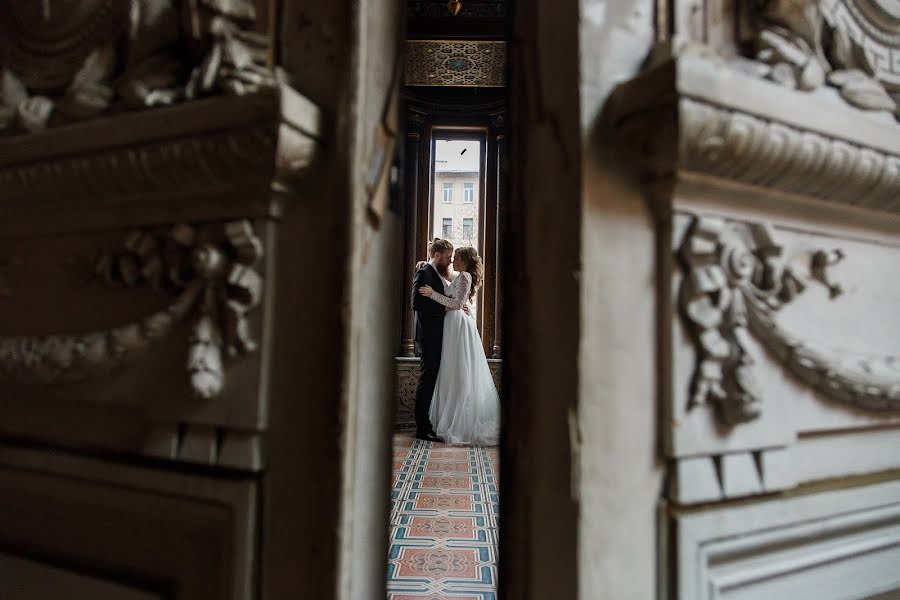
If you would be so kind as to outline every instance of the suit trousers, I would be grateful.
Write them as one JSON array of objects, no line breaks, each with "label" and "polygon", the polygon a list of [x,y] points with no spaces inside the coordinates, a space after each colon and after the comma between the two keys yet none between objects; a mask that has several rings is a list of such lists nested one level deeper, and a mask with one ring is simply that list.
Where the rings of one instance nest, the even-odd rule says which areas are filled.
[{"label": "suit trousers", "polygon": [[421,433],[431,431],[432,427],[429,417],[430,408],[440,366],[442,346],[444,316],[432,316],[419,313],[418,318],[421,329],[421,338],[420,375],[416,389],[415,402],[415,416],[417,431]]}]

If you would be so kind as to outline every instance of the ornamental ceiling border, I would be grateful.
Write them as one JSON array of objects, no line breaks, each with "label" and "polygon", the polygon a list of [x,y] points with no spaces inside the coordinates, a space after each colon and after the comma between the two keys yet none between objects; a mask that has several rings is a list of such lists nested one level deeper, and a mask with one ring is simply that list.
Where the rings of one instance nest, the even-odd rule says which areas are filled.
[{"label": "ornamental ceiling border", "polygon": [[404,84],[408,86],[487,87],[506,87],[506,67],[507,45],[506,41],[448,40],[409,40],[405,42],[404,57]]}]

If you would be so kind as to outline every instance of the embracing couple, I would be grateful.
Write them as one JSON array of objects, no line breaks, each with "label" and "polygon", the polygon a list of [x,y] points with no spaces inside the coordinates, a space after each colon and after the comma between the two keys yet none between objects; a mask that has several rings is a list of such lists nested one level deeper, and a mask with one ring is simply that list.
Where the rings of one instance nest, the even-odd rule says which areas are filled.
[{"label": "embracing couple", "polygon": [[[499,400],[474,318],[470,316],[468,305],[483,282],[483,263],[476,250],[470,247],[458,248],[454,256],[452,244],[447,240],[437,238],[429,246],[430,261],[418,263],[413,283],[412,305],[416,318],[416,347],[421,359],[421,372],[416,390],[415,415],[418,439],[462,445],[496,446],[499,436]],[[450,271],[451,258],[454,273]]]}]

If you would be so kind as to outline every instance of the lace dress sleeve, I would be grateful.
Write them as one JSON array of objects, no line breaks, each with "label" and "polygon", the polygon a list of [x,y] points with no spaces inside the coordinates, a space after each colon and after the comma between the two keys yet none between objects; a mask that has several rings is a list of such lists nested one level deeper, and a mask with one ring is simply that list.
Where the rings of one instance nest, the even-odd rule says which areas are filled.
[{"label": "lace dress sleeve", "polygon": [[432,292],[431,299],[445,306],[450,310],[461,310],[468,299],[471,282],[471,275],[467,272],[461,272],[454,281],[452,285],[454,297],[449,297],[434,291]]}]

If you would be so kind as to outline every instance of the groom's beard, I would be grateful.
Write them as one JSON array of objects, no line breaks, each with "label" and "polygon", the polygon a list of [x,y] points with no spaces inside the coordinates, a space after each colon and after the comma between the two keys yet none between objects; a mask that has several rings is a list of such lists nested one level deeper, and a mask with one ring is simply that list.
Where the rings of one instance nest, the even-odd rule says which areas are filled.
[{"label": "groom's beard", "polygon": [[445,279],[449,277],[449,265],[440,265],[439,267],[438,265],[438,270],[439,274],[445,278]]}]

